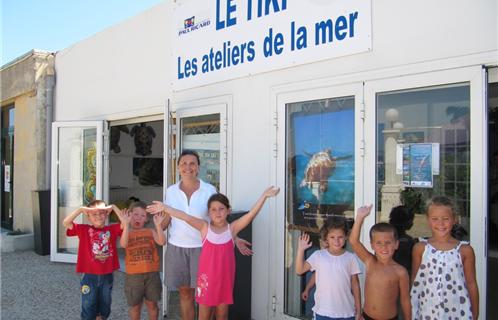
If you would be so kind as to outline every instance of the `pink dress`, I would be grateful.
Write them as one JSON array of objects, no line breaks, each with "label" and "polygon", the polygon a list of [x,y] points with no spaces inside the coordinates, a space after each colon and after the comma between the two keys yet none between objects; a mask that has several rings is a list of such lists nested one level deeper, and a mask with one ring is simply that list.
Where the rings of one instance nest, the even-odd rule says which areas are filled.
[{"label": "pink dress", "polygon": [[209,225],[207,234],[203,242],[199,262],[196,295],[196,301],[200,304],[208,306],[216,306],[222,304],[233,304],[233,292],[235,273],[235,260],[234,243],[229,224],[226,231],[218,234],[211,230],[211,226]]}]

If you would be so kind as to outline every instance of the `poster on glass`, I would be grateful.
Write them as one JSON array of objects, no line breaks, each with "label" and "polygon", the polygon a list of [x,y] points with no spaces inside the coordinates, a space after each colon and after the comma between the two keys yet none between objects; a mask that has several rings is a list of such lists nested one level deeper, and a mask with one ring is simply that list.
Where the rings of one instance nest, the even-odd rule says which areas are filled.
[{"label": "poster on glass", "polygon": [[291,114],[291,123],[293,128],[294,154],[293,160],[295,169],[293,181],[294,225],[315,228],[324,220],[332,216],[344,216],[344,211],[352,207],[354,200],[354,135],[351,135],[351,128],[354,128],[354,108],[319,113],[299,112]]},{"label": "poster on glass", "polygon": [[403,184],[406,186],[422,188],[432,188],[433,184],[433,145],[430,143],[415,143],[411,144],[405,144],[403,147]]}]

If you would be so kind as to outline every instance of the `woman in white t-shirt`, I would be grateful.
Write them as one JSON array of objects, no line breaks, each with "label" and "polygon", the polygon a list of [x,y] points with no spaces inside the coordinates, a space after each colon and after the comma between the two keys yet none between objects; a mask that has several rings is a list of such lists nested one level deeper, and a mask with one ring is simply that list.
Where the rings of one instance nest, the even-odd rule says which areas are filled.
[{"label": "woman in white t-shirt", "polygon": [[300,275],[308,271],[315,271],[316,277],[315,306],[312,308],[317,320],[322,320],[343,319],[354,320],[361,316],[361,296],[358,275],[360,271],[356,256],[344,249],[347,236],[347,230],[345,219],[341,218],[332,218],[325,223],[320,231],[321,238],[327,244],[327,248],[315,251],[305,262],[304,257],[304,251],[312,245],[308,234],[303,234],[299,240],[295,263],[296,272]]},{"label": "woman in white t-shirt", "polygon": [[[194,289],[197,283],[197,275],[198,263],[202,242],[199,232],[183,221],[169,216],[162,222],[163,230],[169,226],[168,245],[164,259],[165,267],[165,283],[167,287],[179,289],[182,320],[193,320],[195,315],[194,298]],[[211,195],[217,193],[216,187],[197,178],[199,172],[200,160],[198,154],[191,150],[184,150],[178,160],[178,168],[181,180],[167,189],[164,201],[165,204],[195,217],[209,221],[207,203]],[[247,247],[250,243],[241,239],[236,239],[235,243],[243,255],[251,255],[252,251]]]}]

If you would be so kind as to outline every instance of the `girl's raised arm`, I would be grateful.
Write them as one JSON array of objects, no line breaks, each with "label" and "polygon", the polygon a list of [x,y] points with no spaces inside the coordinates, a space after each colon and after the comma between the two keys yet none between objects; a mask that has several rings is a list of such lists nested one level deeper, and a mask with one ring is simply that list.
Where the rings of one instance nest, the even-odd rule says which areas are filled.
[{"label": "girl's raised arm", "polygon": [[306,260],[305,262],[304,256],[305,250],[312,246],[309,235],[307,234],[302,234],[299,238],[298,244],[298,248],[296,252],[296,257],[294,262],[295,264],[295,270],[298,275],[301,275],[305,273],[311,269],[311,265]]},{"label": "girl's raised arm", "polygon": [[234,237],[250,223],[255,217],[259,212],[264,204],[267,198],[276,196],[280,189],[276,187],[272,186],[267,188],[260,197],[255,204],[248,213],[244,215],[240,218],[231,223],[231,230]]}]

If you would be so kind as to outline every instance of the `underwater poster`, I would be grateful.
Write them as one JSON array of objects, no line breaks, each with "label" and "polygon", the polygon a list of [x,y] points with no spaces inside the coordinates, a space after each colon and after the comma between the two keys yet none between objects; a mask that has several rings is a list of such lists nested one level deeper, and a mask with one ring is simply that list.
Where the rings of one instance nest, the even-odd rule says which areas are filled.
[{"label": "underwater poster", "polygon": [[321,214],[327,214],[323,208],[334,211],[330,214],[341,214],[346,208],[353,207],[354,201],[354,108],[343,109],[343,110],[318,113],[295,113],[291,115],[291,123],[293,128],[295,177],[293,177],[293,196],[298,212],[296,218],[303,219],[316,219],[317,213],[302,208],[321,208]]}]

